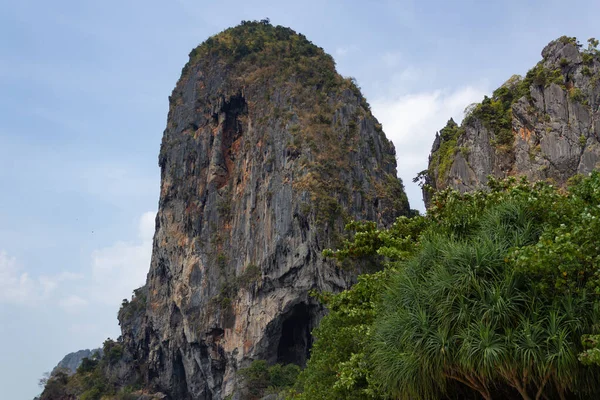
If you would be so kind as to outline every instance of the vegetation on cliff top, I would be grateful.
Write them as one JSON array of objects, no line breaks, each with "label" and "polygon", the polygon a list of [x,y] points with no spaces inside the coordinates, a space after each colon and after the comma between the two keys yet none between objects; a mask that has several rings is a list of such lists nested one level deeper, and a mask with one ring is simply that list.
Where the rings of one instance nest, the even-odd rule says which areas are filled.
[{"label": "vegetation on cliff top", "polygon": [[[349,172],[356,165],[355,155],[366,151],[378,156],[382,164],[395,163],[393,145],[385,136],[380,125],[370,112],[370,107],[353,78],[345,78],[337,73],[333,58],[302,35],[286,27],[271,25],[268,20],[246,21],[209,38],[190,53],[190,59],[184,68],[182,80],[199,66],[203,71],[216,67],[229,70],[232,81],[226,85],[228,90],[250,92],[255,88],[254,98],[250,99],[255,126],[272,126],[277,124],[291,134],[287,149],[290,154],[300,155],[298,161],[302,174],[296,175],[293,185],[296,189],[309,191],[312,199],[306,210],[313,214],[318,226],[323,227],[346,218],[339,204],[342,199],[347,199],[351,194],[341,176]],[[366,201],[373,201],[377,198],[385,199],[386,213],[408,212],[408,202],[401,180],[387,170],[376,170],[383,177],[375,189],[362,194]],[[352,115],[345,115],[351,105]],[[363,192],[363,188],[359,186],[354,191]],[[377,145],[372,135],[377,136]]]},{"label": "vegetation on cliff top", "polygon": [[[567,90],[571,100],[587,105],[589,101],[583,95],[580,89],[573,86],[573,82],[567,80],[565,72],[572,67],[569,61],[563,58],[554,68],[550,69],[545,66],[545,60],[540,61],[523,77],[515,75],[493,92],[491,97],[485,96],[481,103],[475,104],[467,108],[465,112],[465,118],[460,127],[455,127],[449,122],[447,126],[440,131],[441,139],[441,146],[432,156],[432,163],[429,168],[429,175],[433,177],[437,171],[438,181],[444,182],[458,151],[458,139],[464,132],[466,126],[481,123],[488,131],[492,132],[495,138],[492,143],[499,152],[509,152],[513,151],[514,133],[512,127],[512,105],[524,97],[531,103],[531,88],[535,86],[546,87],[552,84],[556,84]],[[600,57],[600,52],[597,48],[599,42],[591,37],[588,41],[588,48],[581,51],[583,64],[590,64],[594,58]],[[564,36],[557,40],[566,44],[572,44],[579,48],[583,46],[575,38]],[[583,75],[594,77],[594,72],[586,65],[582,70]],[[459,128],[458,134],[443,135],[441,131]]]},{"label": "vegetation on cliff top", "polygon": [[184,75],[191,65],[197,64],[201,60],[229,65],[235,65],[237,69],[245,71],[247,75],[246,79],[252,79],[251,73],[261,69],[276,66],[280,74],[270,77],[276,79],[285,79],[287,75],[293,75],[307,85],[322,88],[326,91],[332,90],[343,83],[336,71],[333,58],[311,42],[303,35],[298,33],[287,27],[271,25],[267,19],[262,21],[244,21],[238,26],[231,28],[211,37],[191,51],[189,61],[184,68]]},{"label": "vegetation on cliff top", "polygon": [[464,132],[464,128],[457,125],[455,121],[451,118],[447,123],[445,127],[441,129],[439,133],[440,137],[440,148],[432,155],[430,165],[430,171],[438,171],[438,177],[442,182],[446,179],[452,165],[457,147],[457,140]]}]

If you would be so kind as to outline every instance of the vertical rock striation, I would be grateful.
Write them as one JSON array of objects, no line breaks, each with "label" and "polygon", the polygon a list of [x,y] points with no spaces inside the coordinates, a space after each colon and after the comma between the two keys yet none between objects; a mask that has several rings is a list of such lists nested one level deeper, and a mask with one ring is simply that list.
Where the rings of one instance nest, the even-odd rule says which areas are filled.
[{"label": "vertical rock striation", "polygon": [[401,181],[396,176],[395,151],[353,81],[337,75],[333,59],[302,36],[283,26],[274,27],[265,22],[247,22],[218,34],[194,49],[170,98],[170,108],[160,152],[161,186],[151,265],[146,284],[119,312],[124,345],[145,384],[175,399],[222,399],[236,390],[235,372],[253,359],[265,359],[271,362],[305,364],[311,344],[311,330],[324,312],[308,294],[310,290],[340,291],[351,283],[355,273],[339,270],[321,256],[322,249],[337,245],[347,219],[370,219],[384,226],[409,209]]},{"label": "vertical rock striation", "polygon": [[[550,179],[561,185],[574,175],[588,173],[597,167],[600,160],[600,54],[592,41],[586,50],[573,38],[563,36],[547,45],[542,52],[543,59],[523,78],[514,76],[480,104],[471,106],[461,126],[457,126],[452,120],[437,135],[432,148],[426,182],[435,189],[451,187],[464,192],[485,186],[488,176],[501,177],[523,175],[532,180],[543,180]],[[424,190],[424,197],[427,205],[431,195]]]}]

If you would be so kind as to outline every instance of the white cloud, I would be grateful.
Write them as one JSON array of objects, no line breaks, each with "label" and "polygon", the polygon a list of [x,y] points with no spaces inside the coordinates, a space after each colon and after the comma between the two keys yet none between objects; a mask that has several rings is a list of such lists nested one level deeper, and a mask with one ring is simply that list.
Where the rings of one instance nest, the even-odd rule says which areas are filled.
[{"label": "white cloud", "polygon": [[59,306],[69,313],[76,313],[84,308],[88,305],[88,301],[76,295],[70,295],[58,301]]},{"label": "white cloud", "polygon": [[156,212],[146,212],[141,216],[139,224],[139,237],[144,241],[152,241],[155,230],[155,226]]},{"label": "white cloud", "polygon": [[93,300],[104,304],[118,305],[122,299],[130,297],[133,290],[144,284],[150,264],[152,245],[152,239],[154,232],[154,219],[156,214],[152,212],[146,212],[140,218],[138,230],[138,240],[134,242],[119,241],[110,246],[94,251],[92,255],[92,271],[93,285],[90,291]]},{"label": "white cloud", "polygon": [[[123,298],[129,298],[133,290],[144,284],[150,264],[153,236],[155,228],[155,212],[146,212],[139,218],[138,225],[137,239],[130,241],[118,241],[109,246],[95,250],[91,255],[91,267],[85,275],[68,272],[63,272],[53,275],[32,276],[19,265],[15,257],[9,257],[6,251],[0,250],[0,303],[23,305],[38,305],[42,300],[47,303],[57,305],[68,313],[77,313],[92,303],[97,303],[117,306]],[[65,282],[82,281],[66,286]],[[58,298],[58,293],[63,296]]]},{"label": "white cloud", "polygon": [[62,282],[77,280],[83,279],[83,275],[69,272],[63,272],[57,275],[49,276],[42,275],[37,279],[41,287],[43,295],[47,295],[54,291]]},{"label": "white cloud", "polygon": [[432,89],[422,89],[425,88],[430,88],[434,87],[436,73],[435,69],[429,68],[418,68],[414,66],[406,66],[401,68],[390,66],[394,63],[393,56],[390,55],[388,61],[383,56],[380,63],[383,67],[382,74],[386,78],[375,81],[372,85],[373,93],[372,98],[376,100],[375,102],[391,103],[409,95],[416,95],[423,94]]},{"label": "white cloud", "polygon": [[374,114],[382,124],[387,137],[392,140],[396,148],[399,176],[403,179],[412,208],[424,209],[420,190],[417,185],[412,183],[412,179],[421,171],[427,168],[428,157],[436,132],[443,128],[450,117],[454,118],[457,123],[462,119],[465,107],[474,102],[480,102],[486,92],[482,87],[469,86],[453,91],[447,91],[439,90],[409,94],[392,99],[380,99],[371,103]]},{"label": "white cloud", "polygon": [[21,304],[29,304],[34,302],[34,297],[36,293],[35,288],[35,283],[26,272],[22,272],[14,257],[9,257],[5,251],[0,251],[0,302],[4,303]]},{"label": "white cloud", "polygon": [[18,263],[15,257],[9,257],[6,251],[0,251],[0,303],[6,303],[24,305],[35,305],[40,301],[49,297],[51,293],[55,291],[59,284],[65,281],[81,279],[82,275],[65,272],[55,275],[45,275],[37,277],[31,277]]}]

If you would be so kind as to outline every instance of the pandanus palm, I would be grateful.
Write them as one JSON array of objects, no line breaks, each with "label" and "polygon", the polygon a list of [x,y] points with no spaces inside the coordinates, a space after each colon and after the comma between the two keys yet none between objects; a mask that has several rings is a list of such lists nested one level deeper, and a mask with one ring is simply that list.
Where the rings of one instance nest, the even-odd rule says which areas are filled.
[{"label": "pandanus palm", "polygon": [[531,282],[513,268],[507,257],[510,248],[536,243],[541,229],[522,202],[505,202],[485,212],[467,235],[433,234],[424,239],[420,254],[405,265],[392,281],[384,297],[381,314],[375,324],[372,358],[377,375],[397,399],[433,399],[443,396],[450,384],[459,382],[477,392],[485,399],[520,396],[524,399],[561,398],[589,392],[593,386],[587,370],[577,363],[578,341],[589,325],[589,312],[581,311],[590,304],[584,299],[554,298],[539,296]]}]

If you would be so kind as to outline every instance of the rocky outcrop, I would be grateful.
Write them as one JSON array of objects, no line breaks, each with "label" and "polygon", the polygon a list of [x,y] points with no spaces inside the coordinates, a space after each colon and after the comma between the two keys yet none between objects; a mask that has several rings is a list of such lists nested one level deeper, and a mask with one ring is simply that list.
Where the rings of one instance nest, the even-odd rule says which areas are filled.
[{"label": "rocky outcrop", "polygon": [[[451,187],[464,192],[485,186],[488,176],[502,177],[523,175],[532,180],[551,180],[563,186],[569,178],[577,174],[587,174],[598,166],[600,155],[600,55],[593,40],[587,50],[583,50],[575,38],[563,37],[547,45],[542,52],[543,59],[523,78],[516,76],[512,78],[481,103],[470,107],[460,128],[452,121],[436,135],[429,161],[429,167],[425,181],[435,189]],[[430,193],[425,190],[424,197],[427,204],[430,199]]]},{"label": "rocky outcrop", "polygon": [[247,22],[212,37],[193,51],[170,98],[169,114],[160,152],[161,188],[151,264],[146,283],[119,312],[124,348],[143,384],[167,395],[172,399],[222,399],[239,391],[234,372],[256,358],[271,362],[305,364],[312,341],[310,333],[325,311],[309,294],[310,290],[338,291],[348,287],[358,271],[343,271],[321,256],[322,250],[338,244],[346,221],[353,219],[368,219],[386,225],[409,210],[402,184],[396,176],[395,151],[353,81],[337,74],[331,56],[288,28],[274,27],[265,22]]},{"label": "rocky outcrop", "polygon": [[102,349],[99,348],[90,350],[89,349],[81,350],[67,354],[52,370],[51,375],[55,375],[59,371],[65,372],[66,374],[70,375],[74,374],[84,358],[90,358],[97,353],[100,358],[102,355]]}]

